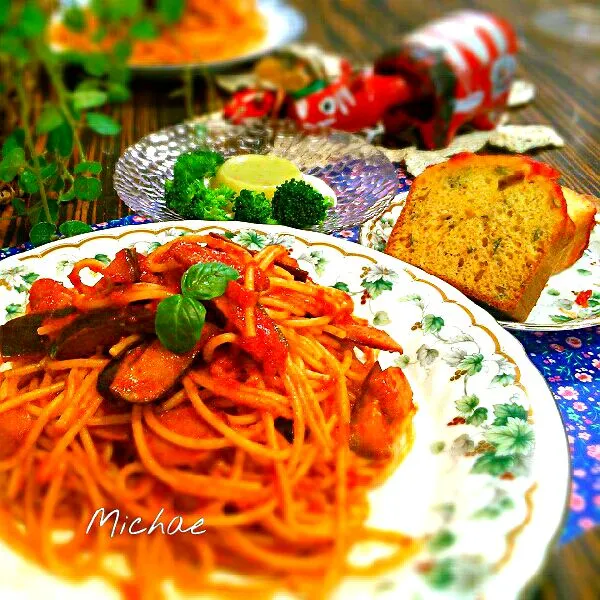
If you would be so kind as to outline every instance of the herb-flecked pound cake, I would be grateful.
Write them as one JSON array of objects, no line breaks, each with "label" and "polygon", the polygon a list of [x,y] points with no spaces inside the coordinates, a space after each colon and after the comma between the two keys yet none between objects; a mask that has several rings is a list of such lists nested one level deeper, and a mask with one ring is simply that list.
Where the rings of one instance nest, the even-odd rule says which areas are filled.
[{"label": "herb-flecked pound cake", "polygon": [[501,317],[524,321],[537,301],[547,281],[560,261],[575,228],[567,213],[566,202],[558,182],[560,174],[553,168],[524,156],[510,155],[483,156],[464,153],[455,156],[446,162],[427,168],[413,183],[404,208],[393,230],[387,245],[386,252],[448,282],[476,301],[486,306]]}]

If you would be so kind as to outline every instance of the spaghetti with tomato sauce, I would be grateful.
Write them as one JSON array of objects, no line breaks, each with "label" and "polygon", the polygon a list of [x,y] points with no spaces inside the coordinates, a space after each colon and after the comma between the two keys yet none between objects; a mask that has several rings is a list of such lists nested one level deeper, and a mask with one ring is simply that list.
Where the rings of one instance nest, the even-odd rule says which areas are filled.
[{"label": "spaghetti with tomato sauce", "polygon": [[[414,406],[410,387],[400,368],[380,369],[377,351],[403,352],[390,336],[353,315],[353,299],[341,290],[317,285],[281,245],[252,252],[217,234],[183,236],[144,255],[132,249],[121,250],[108,266],[90,258],[78,261],[69,277],[71,288],[49,279],[38,279],[32,286],[26,314],[0,326],[0,473],[1,533],[5,540],[60,576],[78,579],[100,575],[119,588],[127,598],[162,598],[167,579],[181,591],[268,597],[283,587],[309,597],[326,596],[346,574],[373,574],[402,562],[416,551],[419,543],[403,534],[367,528],[368,492],[385,479],[411,447]],[[86,533],[91,516],[101,507],[139,517],[146,528],[162,508],[164,523],[179,515],[187,525],[203,518],[206,534],[124,535],[111,539],[110,528],[95,525]],[[389,546],[386,556],[360,568],[347,560],[349,550],[364,540]],[[102,276],[94,285],[85,285],[80,276],[85,267]],[[114,552],[125,558],[127,571],[110,569]],[[234,572],[241,578],[225,583],[216,572]]]}]

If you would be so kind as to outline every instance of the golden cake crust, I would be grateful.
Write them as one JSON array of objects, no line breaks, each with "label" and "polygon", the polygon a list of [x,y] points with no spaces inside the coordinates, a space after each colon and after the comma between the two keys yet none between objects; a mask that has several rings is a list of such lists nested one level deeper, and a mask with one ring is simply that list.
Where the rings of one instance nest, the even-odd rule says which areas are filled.
[{"label": "golden cake crust", "polygon": [[413,182],[404,208],[392,232],[385,252],[443,279],[499,316],[521,321],[526,319],[565,250],[574,229],[561,188],[558,184],[559,172],[546,165],[520,155],[502,155],[484,156],[465,153],[452,157],[449,161],[429,167]]}]

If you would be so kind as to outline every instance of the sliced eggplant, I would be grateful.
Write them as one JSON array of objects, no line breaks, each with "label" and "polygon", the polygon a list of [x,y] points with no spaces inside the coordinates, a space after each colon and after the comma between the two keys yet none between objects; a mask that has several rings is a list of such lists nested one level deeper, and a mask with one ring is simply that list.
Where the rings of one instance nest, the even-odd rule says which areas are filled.
[{"label": "sliced eggplant", "polygon": [[[294,279],[303,283],[307,281],[309,277],[308,272],[299,268],[295,259],[289,256],[283,256],[276,259],[273,264],[275,264],[293,275]],[[255,250],[248,250],[242,246],[234,242],[228,238],[220,234],[210,232],[208,236],[225,241],[231,245],[238,246],[242,249],[246,250],[253,255],[258,252]]]},{"label": "sliced eggplant", "polygon": [[132,334],[149,334],[154,333],[154,323],[155,313],[144,306],[131,305],[123,309],[99,309],[82,314],[62,331],[52,348],[50,354],[55,358],[61,360],[91,356],[96,352],[99,347],[105,348],[114,345],[124,336]]},{"label": "sliced eggplant", "polygon": [[139,282],[141,274],[141,270],[135,249],[125,248],[117,253],[114,259],[106,268],[103,273],[104,277],[115,284],[131,284]]},{"label": "sliced eggplant", "polygon": [[174,387],[185,373],[201,350],[200,344],[191,351],[185,354],[176,354],[164,348],[158,339],[149,343],[140,345],[126,352],[124,356],[118,358],[109,363],[101,373],[98,380],[97,389],[105,397],[130,403],[144,403],[157,401],[165,397]]},{"label": "sliced eggplant", "polygon": [[49,339],[45,336],[41,336],[36,332],[46,319],[64,317],[74,312],[74,308],[68,307],[50,311],[27,314],[23,316],[12,319],[0,327],[0,354],[5,357],[45,352],[49,345]]},{"label": "sliced eggplant", "polygon": [[412,390],[402,370],[397,367],[390,367],[382,371],[379,364],[375,363],[364,382],[362,388],[361,395],[352,410],[350,430],[350,448],[357,454],[366,458],[379,459],[387,459],[393,456],[397,440],[402,428],[402,423],[414,410]]},{"label": "sliced eggplant", "polygon": [[391,336],[384,331],[375,328],[368,325],[349,324],[341,326],[346,333],[345,339],[352,341],[359,345],[391,352],[403,352],[402,346],[395,341]]}]

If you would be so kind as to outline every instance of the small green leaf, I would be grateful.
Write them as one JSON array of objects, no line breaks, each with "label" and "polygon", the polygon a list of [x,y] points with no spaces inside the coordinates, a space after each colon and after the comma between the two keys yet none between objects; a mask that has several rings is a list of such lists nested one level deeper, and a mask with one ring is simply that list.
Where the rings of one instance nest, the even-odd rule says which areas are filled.
[{"label": "small green leaf", "polygon": [[534,434],[533,430],[529,424],[521,419],[513,417],[507,417],[507,425],[499,426],[493,426],[485,433],[485,439],[496,447],[497,455],[512,455],[517,454],[528,455],[533,448],[534,442]]},{"label": "small green leaf", "polygon": [[106,265],[110,263],[111,261],[111,259],[105,254],[96,254],[94,257],[94,259],[99,261],[105,264]]},{"label": "small green leaf", "polygon": [[27,49],[19,35],[14,31],[8,31],[0,35],[0,54],[5,54],[17,60],[19,64],[23,64],[31,58],[29,50]]},{"label": "small green leaf", "polygon": [[482,370],[482,366],[484,358],[483,354],[477,353],[478,354],[469,355],[465,356],[460,362],[458,368],[466,371],[467,375],[474,375]]},{"label": "small green leaf", "polygon": [[50,163],[41,169],[41,176],[44,181],[49,180],[57,174],[58,168],[56,163]]},{"label": "small green leaf", "polygon": [[33,226],[30,232],[30,241],[35,246],[39,246],[47,243],[53,240],[56,234],[56,227],[52,223],[44,222],[40,222]]},{"label": "small green leaf", "polygon": [[448,548],[453,545],[456,540],[456,536],[451,531],[447,530],[440,530],[434,537],[429,540],[428,545],[429,550],[434,553],[444,550]]},{"label": "small green leaf", "polygon": [[108,82],[107,89],[108,101],[116,103],[129,101],[131,94],[127,86],[121,83],[117,82]]},{"label": "small green leaf", "polygon": [[17,128],[7,137],[2,147],[2,157],[5,158],[13,149],[18,148],[24,148],[24,132],[23,128]]},{"label": "small green leaf", "polygon": [[434,563],[430,569],[424,573],[424,577],[431,587],[437,589],[446,589],[450,587],[455,580],[455,561],[451,558],[447,558]]},{"label": "small green leaf", "polygon": [[374,299],[380,296],[383,291],[389,291],[393,289],[393,285],[391,281],[386,280],[382,278],[380,278],[373,282],[367,281],[363,281],[363,285],[364,289],[368,292],[370,296]]},{"label": "small green leaf", "polygon": [[101,163],[94,161],[83,161],[79,163],[74,167],[74,173],[78,174],[85,173],[90,173],[96,175],[102,171],[102,167]]},{"label": "small green leaf", "polygon": [[439,441],[432,443],[430,447],[431,452],[435,455],[439,454],[444,450],[445,446],[445,442],[443,441]]},{"label": "small green leaf", "polygon": [[99,90],[80,90],[73,93],[73,104],[76,110],[83,110],[95,107],[101,106],[108,101],[108,97],[107,93]]},{"label": "small green leaf", "polygon": [[332,287],[348,293],[350,292],[349,286],[344,282],[339,281],[341,282],[336,282]]},{"label": "small green leaf", "polygon": [[10,14],[11,0],[0,0],[0,26],[4,26],[7,21]]},{"label": "small green leaf", "polygon": [[170,24],[179,21],[183,14],[185,7],[185,0],[157,0],[157,10],[166,23]]},{"label": "small green leaf", "polygon": [[161,301],[158,306],[155,321],[155,330],[162,345],[169,350],[178,354],[186,353],[192,349],[200,338],[205,319],[206,311],[203,305],[193,298],[177,294]]},{"label": "small green leaf", "polygon": [[497,477],[511,470],[514,463],[513,456],[507,455],[497,455],[493,452],[489,452],[480,456],[475,462],[472,468],[472,472],[481,474],[486,473]]},{"label": "small green leaf", "polygon": [[553,322],[558,323],[564,323],[568,322],[573,321],[573,318],[565,315],[553,314],[554,315],[550,315],[550,318]]},{"label": "small green leaf", "polygon": [[468,414],[478,406],[479,402],[479,398],[475,395],[471,395],[469,396],[465,396],[459,400],[455,401],[455,405],[458,411],[464,414]]},{"label": "small green leaf", "polygon": [[152,20],[148,19],[143,19],[134,24],[130,28],[130,33],[132,37],[137,39],[144,40],[151,40],[157,37],[158,33],[157,27]]},{"label": "small green leaf", "polygon": [[22,199],[18,198],[13,198],[12,201],[12,205],[15,212],[18,216],[24,216],[26,213],[26,207],[25,203]]},{"label": "small green leaf", "polygon": [[0,163],[0,181],[10,182],[16,177],[21,167],[25,166],[25,153],[23,149],[19,147],[15,147],[7,153]]},{"label": "small green leaf", "polygon": [[583,276],[588,276],[592,275],[592,272],[586,269],[580,268],[578,270],[577,268],[577,273]]},{"label": "small green leaf", "polygon": [[46,104],[43,109],[41,114],[36,123],[36,131],[40,134],[47,133],[57,128],[64,122],[64,118],[60,110],[56,105],[50,104]]},{"label": "small green leaf", "polygon": [[70,237],[81,234],[86,233],[93,231],[92,227],[91,227],[86,223],[76,220],[70,220],[72,221],[67,221],[60,225],[59,229],[60,233],[66,237]]},{"label": "small green leaf", "polygon": [[16,315],[21,314],[25,312],[25,304],[20,304],[12,303],[7,305],[5,309],[8,316],[12,317]]},{"label": "small green leaf", "polygon": [[547,290],[547,294],[548,294],[552,296],[560,296],[560,294],[559,290],[552,288],[551,288]]},{"label": "small green leaf", "polygon": [[21,14],[20,20],[18,25],[24,36],[30,38],[40,36],[44,31],[46,23],[46,15],[35,0],[28,0],[23,7]]},{"label": "small green leaf", "polygon": [[440,331],[444,325],[444,321],[442,317],[435,316],[430,314],[424,316],[421,324],[422,328],[425,333],[436,333]]},{"label": "small green leaf", "polygon": [[71,30],[76,32],[80,32],[84,30],[86,25],[85,13],[80,7],[73,5],[66,9],[63,15],[62,21],[67,28]]},{"label": "small green leaf", "polygon": [[[47,221],[48,217],[43,209],[41,202],[38,202],[29,208],[28,214],[30,223],[34,225],[38,223]],[[58,203],[56,199],[49,198],[47,201],[51,221],[56,222],[58,215]]]},{"label": "small green leaf", "polygon": [[512,417],[527,421],[527,412],[523,406],[515,403],[506,403],[502,404],[497,404],[493,406],[493,410],[495,418],[492,425],[497,426],[506,425],[509,417]]},{"label": "small green leaf", "polygon": [[498,384],[503,386],[507,386],[513,383],[515,379],[515,375],[508,373],[501,373],[495,376],[492,380],[491,384]]},{"label": "small green leaf", "polygon": [[39,275],[35,273],[31,272],[20,276],[24,282],[28,283],[26,284],[31,284],[39,278]]},{"label": "small green leaf", "polygon": [[107,73],[110,69],[110,63],[108,57],[103,53],[88,53],[83,56],[82,65],[87,74],[97,77],[100,77]]},{"label": "small green leaf", "polygon": [[121,130],[121,126],[112,118],[102,113],[89,112],[86,116],[88,124],[92,130],[101,135],[117,135]]},{"label": "small green leaf", "polygon": [[39,191],[38,181],[36,176],[31,169],[26,169],[19,175],[19,185],[25,194],[33,194]]},{"label": "small green leaf", "polygon": [[58,202],[62,203],[64,202],[68,202],[72,201],[75,197],[75,190],[73,185],[70,189],[65,192],[60,194],[58,198]]},{"label": "small green leaf", "polygon": [[116,59],[121,62],[126,62],[129,57],[131,53],[132,49],[131,43],[124,40],[121,40],[115,44],[112,51]]},{"label": "small green leaf", "polygon": [[236,270],[229,266],[219,262],[209,262],[207,263],[199,263],[189,268],[184,274],[181,281],[181,290],[183,295],[187,297],[191,297],[197,300],[207,300],[221,296],[225,293],[229,281],[237,280],[240,276]]},{"label": "small green leaf", "polygon": [[385,325],[391,323],[391,321],[387,312],[385,311],[378,311],[374,316],[373,320],[373,324],[376,326]]},{"label": "small green leaf", "polygon": [[472,415],[466,418],[466,423],[471,425],[478,426],[487,420],[488,413],[488,409],[484,407],[478,407],[473,413]]},{"label": "small green leaf", "polygon": [[400,368],[406,368],[410,363],[410,358],[405,353],[394,360],[394,364]]},{"label": "small green leaf", "polygon": [[75,179],[73,186],[75,196],[79,199],[85,201],[92,201],[97,199],[102,193],[102,185],[101,181],[93,177],[82,176],[78,175]]},{"label": "small green leaf", "polygon": [[67,157],[71,155],[73,148],[73,131],[67,122],[63,122],[60,126],[49,132],[47,139],[46,146],[49,151],[57,154],[62,157]]}]

